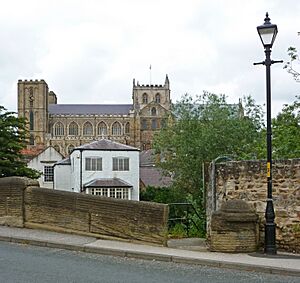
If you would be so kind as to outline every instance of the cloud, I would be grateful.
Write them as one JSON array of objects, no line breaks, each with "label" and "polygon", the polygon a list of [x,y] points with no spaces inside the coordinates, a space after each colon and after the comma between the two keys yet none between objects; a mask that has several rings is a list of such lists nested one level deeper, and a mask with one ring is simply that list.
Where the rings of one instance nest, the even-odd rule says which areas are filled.
[{"label": "cloud", "polygon": [[[187,92],[195,96],[204,90],[226,94],[231,102],[236,102],[240,96],[250,94],[262,105],[265,100],[265,73],[264,66],[253,66],[253,62],[264,61],[264,52],[256,31],[256,26],[263,23],[265,12],[269,10],[272,23],[278,23],[279,33],[272,52],[272,58],[287,60],[286,50],[290,45],[299,46],[300,38],[297,34],[298,17],[300,13],[300,3],[291,0],[283,1],[248,1],[222,0],[202,1],[197,0],[177,1],[104,0],[102,1],[90,0],[86,2],[65,0],[57,1],[20,1],[12,0],[2,5],[0,13],[0,35],[2,44],[0,46],[0,85],[1,89],[0,104],[11,110],[16,110],[17,106],[16,87],[18,79],[45,79],[51,89],[57,93],[59,103],[131,103],[132,79],[134,78],[142,83],[164,83],[165,74],[169,74],[172,98],[174,102]],[[299,90],[299,84],[295,83],[280,65],[272,65],[272,82],[273,116],[280,110],[282,104],[291,102]],[[151,75],[148,67],[152,65]]]}]

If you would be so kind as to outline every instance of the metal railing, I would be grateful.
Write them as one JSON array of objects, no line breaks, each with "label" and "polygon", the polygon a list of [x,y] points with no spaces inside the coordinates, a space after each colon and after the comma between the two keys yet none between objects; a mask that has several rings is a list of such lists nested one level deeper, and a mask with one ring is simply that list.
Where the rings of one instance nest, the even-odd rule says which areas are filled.
[{"label": "metal railing", "polygon": [[[205,227],[206,227],[204,219],[197,211],[192,203],[169,203],[169,218],[168,220],[169,224],[169,228],[174,226],[177,223],[182,223],[186,231],[186,235],[189,236],[190,231],[193,226],[199,231],[197,232],[201,232],[205,231]],[[194,219],[195,217],[199,219],[201,224],[202,221],[202,227],[199,226]]]}]

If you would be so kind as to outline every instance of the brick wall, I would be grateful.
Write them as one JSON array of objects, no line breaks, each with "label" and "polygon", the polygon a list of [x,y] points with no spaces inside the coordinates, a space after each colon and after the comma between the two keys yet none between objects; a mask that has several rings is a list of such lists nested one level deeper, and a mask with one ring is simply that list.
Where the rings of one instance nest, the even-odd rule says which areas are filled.
[{"label": "brick wall", "polygon": [[[0,179],[1,196],[0,209],[0,217],[6,217],[10,215],[18,219],[23,221],[25,227],[45,229],[91,235],[102,238],[114,239],[114,238],[154,243],[165,246],[167,237],[168,206],[161,204],[107,198],[68,192],[51,190],[35,186],[26,179],[18,179],[20,183],[19,187],[15,187],[15,177]],[[2,196],[11,195],[12,196],[10,205],[15,209],[8,212],[6,205],[2,200]],[[1,223],[14,226],[13,223]],[[4,184],[9,182],[9,186]]]},{"label": "brick wall", "polygon": [[[243,199],[253,206],[259,215],[260,231],[260,243],[262,244],[264,240],[264,231],[266,199],[267,195],[266,168],[266,162],[260,161],[241,161],[239,162],[229,162],[217,164],[216,167],[214,181],[212,175],[210,175],[210,182],[207,192],[207,217],[208,239],[210,235],[210,227],[211,215],[214,209],[214,202],[217,211],[220,207],[222,202],[231,199]],[[300,253],[300,159],[295,159],[291,160],[280,160],[274,161],[273,168],[273,199],[276,218],[275,219],[276,227],[277,244],[278,248],[288,251],[295,251]],[[215,189],[211,186],[215,183]]]}]

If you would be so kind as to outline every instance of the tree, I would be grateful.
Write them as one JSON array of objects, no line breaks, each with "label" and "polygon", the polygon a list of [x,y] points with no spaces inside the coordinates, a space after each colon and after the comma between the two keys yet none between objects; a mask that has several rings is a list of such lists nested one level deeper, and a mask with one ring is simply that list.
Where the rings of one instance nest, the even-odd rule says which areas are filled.
[{"label": "tree", "polygon": [[14,112],[6,112],[6,109],[2,106],[0,106],[0,177],[15,176],[26,176],[32,178],[37,178],[41,175],[38,171],[28,168],[25,162],[20,151],[26,147],[26,141],[28,133],[26,129],[26,121],[22,118],[16,117]]},{"label": "tree", "polygon": [[282,110],[272,122],[273,128],[273,154],[274,158],[280,159],[293,158],[300,158],[300,96],[296,96],[296,100],[292,104],[288,105],[284,105]]},{"label": "tree", "polygon": [[288,53],[289,58],[290,58],[288,62],[287,61],[283,68],[287,70],[287,72],[291,74],[296,82],[300,82],[300,72],[295,69],[295,63],[298,63],[299,65],[299,56],[295,47],[289,47],[287,51]]},{"label": "tree", "polygon": [[264,141],[261,135],[261,130],[263,126],[263,112],[260,106],[257,106],[251,97],[244,97],[245,106],[228,104],[224,95],[217,95],[205,92],[194,101],[189,95],[185,95],[181,100],[173,106],[172,112],[173,118],[169,119],[170,123],[166,128],[161,130],[154,140],[154,149],[163,156],[158,164],[165,172],[173,175],[174,179],[174,185],[195,196],[201,200],[202,196],[201,190],[202,186],[202,179],[201,175],[203,162],[209,162],[221,155],[228,155],[233,156],[237,159],[247,159],[256,157],[260,158],[262,152],[256,148],[263,148],[259,145]]}]

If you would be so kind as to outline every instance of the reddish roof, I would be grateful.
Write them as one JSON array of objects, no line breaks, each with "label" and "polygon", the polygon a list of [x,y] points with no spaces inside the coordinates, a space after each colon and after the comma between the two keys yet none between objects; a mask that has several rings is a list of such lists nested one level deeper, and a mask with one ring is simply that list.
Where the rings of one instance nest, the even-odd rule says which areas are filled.
[{"label": "reddish roof", "polygon": [[29,161],[33,159],[33,158],[41,153],[45,148],[43,145],[37,145],[39,146],[29,147],[31,148],[26,148],[22,150],[21,149],[21,154],[23,155],[25,160]]}]

